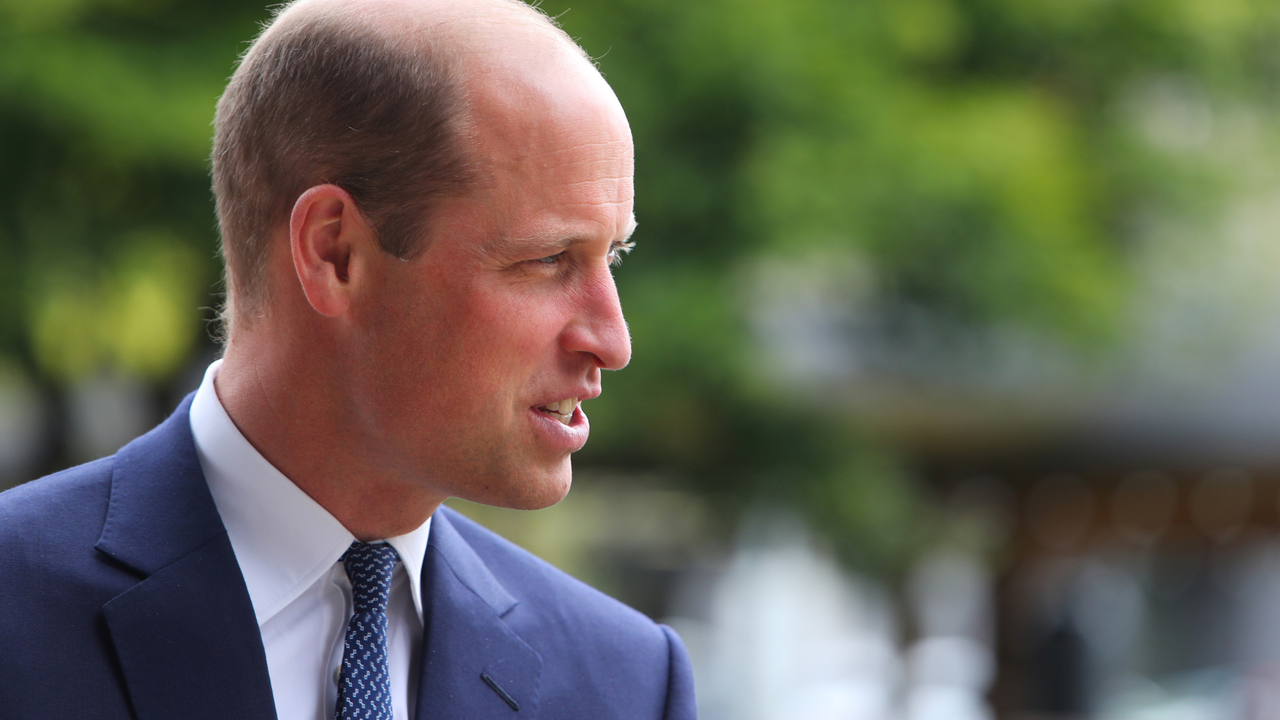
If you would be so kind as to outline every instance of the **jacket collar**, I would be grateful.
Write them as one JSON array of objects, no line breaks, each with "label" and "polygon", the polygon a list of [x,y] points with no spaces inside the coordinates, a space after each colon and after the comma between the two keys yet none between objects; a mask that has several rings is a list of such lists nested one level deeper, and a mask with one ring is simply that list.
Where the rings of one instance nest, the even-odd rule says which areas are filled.
[{"label": "jacket collar", "polygon": [[193,395],[188,395],[162,424],[122,448],[116,453],[108,510],[102,533],[95,547],[105,554],[145,575],[149,575],[187,555],[225,532],[200,467],[189,425],[189,410]]},{"label": "jacket collar", "polygon": [[500,617],[507,615],[518,604],[518,600],[501,584],[468,542],[462,538],[451,519],[458,516],[457,512],[443,507],[433,515],[433,528],[428,548],[436,551],[452,573],[453,577],[486,604]]},{"label": "jacket collar", "polygon": [[461,536],[451,520],[456,514],[445,507],[435,513],[422,578],[424,605],[424,645],[417,708],[417,720],[443,720],[447,718],[493,718],[533,720],[538,713],[542,659],[505,621],[515,611],[519,602],[503,587],[471,545]]},{"label": "jacket collar", "polygon": [[274,720],[275,712],[264,650],[250,599],[232,549],[199,466],[188,419],[190,395],[164,423],[121,449],[116,455],[106,522],[95,548],[143,576],[143,580],[102,607],[106,623],[138,720],[224,718],[230,708],[237,719]]}]

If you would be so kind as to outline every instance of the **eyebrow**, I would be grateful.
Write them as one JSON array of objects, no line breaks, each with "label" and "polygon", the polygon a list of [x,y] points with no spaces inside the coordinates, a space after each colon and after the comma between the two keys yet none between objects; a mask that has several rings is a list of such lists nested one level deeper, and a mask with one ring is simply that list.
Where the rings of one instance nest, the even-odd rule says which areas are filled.
[{"label": "eyebrow", "polygon": [[[562,250],[580,244],[593,241],[594,238],[578,235],[556,233],[554,232],[542,235],[528,236],[521,238],[494,238],[488,245],[490,250],[496,250],[500,248],[514,240],[530,243],[540,247]],[[633,213],[628,219],[625,231],[621,237],[612,241],[610,246],[615,246],[627,243],[635,231],[638,225]]]}]

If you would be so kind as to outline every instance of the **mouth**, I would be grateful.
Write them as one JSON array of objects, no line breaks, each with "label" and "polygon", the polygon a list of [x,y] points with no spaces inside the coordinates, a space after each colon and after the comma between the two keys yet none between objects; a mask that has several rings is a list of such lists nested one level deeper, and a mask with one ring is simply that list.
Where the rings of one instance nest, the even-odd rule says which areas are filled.
[{"label": "mouth", "polygon": [[574,415],[580,403],[580,398],[573,397],[560,400],[556,402],[547,404],[536,408],[539,411],[557,420],[567,426],[571,424]]}]

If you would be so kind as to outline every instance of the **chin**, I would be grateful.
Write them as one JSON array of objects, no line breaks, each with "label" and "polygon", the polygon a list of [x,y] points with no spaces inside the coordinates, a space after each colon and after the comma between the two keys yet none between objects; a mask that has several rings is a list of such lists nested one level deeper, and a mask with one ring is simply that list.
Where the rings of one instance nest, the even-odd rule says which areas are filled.
[{"label": "chin", "polygon": [[492,506],[523,510],[537,510],[557,504],[568,494],[572,483],[572,469],[567,457],[562,465],[552,468],[523,469],[478,485],[475,492],[460,497],[466,500]]}]

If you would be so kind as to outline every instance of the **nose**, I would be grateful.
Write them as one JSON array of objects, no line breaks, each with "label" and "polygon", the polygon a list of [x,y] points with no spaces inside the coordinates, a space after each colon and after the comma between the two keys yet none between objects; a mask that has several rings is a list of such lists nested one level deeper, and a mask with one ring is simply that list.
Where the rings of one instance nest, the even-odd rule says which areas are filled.
[{"label": "nose", "polygon": [[594,364],[601,369],[616,370],[625,367],[629,362],[631,355],[631,346],[629,332],[624,319],[615,283],[610,271],[607,266],[595,273],[584,283],[574,318],[562,331],[561,342],[565,349],[575,353],[584,353],[593,357]]}]

